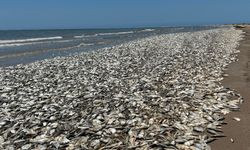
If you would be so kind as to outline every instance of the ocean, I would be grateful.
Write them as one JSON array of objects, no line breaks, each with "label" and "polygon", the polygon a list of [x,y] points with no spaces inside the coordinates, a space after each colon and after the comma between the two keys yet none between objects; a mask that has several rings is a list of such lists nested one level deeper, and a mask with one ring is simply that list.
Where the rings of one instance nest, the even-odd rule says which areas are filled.
[{"label": "ocean", "polygon": [[19,64],[25,64],[40,60],[47,59],[59,56],[64,56],[75,55],[82,52],[87,52],[106,47],[114,46],[122,43],[150,36],[157,35],[173,33],[184,32],[191,32],[216,28],[215,26],[198,26],[194,27],[169,27],[147,28],[134,28],[112,29],[69,29],[47,30],[18,30],[0,31],[0,67],[13,66]]}]

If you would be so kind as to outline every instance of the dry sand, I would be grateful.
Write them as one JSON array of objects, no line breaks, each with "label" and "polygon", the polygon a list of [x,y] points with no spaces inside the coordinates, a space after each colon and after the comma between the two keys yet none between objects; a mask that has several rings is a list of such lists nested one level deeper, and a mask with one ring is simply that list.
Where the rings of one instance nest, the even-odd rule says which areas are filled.
[{"label": "dry sand", "polygon": [[[210,144],[213,150],[250,150],[250,27],[245,27],[247,28],[240,29],[246,32],[244,39],[240,43],[239,50],[241,51],[238,56],[239,60],[238,62],[231,64],[226,72],[229,76],[224,79],[223,84],[226,88],[227,87],[234,89],[243,96],[244,102],[241,106],[240,111],[236,112],[232,112],[227,115],[225,121],[227,125],[223,126],[223,130],[226,136],[226,137],[220,139]],[[233,120],[234,116],[240,118],[240,121]]]}]

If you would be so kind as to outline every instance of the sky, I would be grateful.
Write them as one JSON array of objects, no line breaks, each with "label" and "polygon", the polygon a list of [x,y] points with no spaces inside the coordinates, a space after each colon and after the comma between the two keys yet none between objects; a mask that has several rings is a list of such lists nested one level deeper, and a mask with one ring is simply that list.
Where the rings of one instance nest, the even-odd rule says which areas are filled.
[{"label": "sky", "polygon": [[74,28],[111,28],[134,27],[168,26],[200,25],[220,24],[235,23],[250,22],[250,0],[0,0],[0,30],[15,29],[52,29],[59,28],[57,29]]}]

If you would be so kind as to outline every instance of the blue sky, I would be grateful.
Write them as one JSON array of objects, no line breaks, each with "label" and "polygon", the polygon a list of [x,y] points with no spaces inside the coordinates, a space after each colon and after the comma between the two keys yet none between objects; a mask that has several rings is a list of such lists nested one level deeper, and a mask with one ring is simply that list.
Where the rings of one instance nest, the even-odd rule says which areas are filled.
[{"label": "blue sky", "polygon": [[59,28],[91,28],[124,27],[157,26],[194,25],[217,24],[245,22],[250,22],[250,0],[0,0],[0,29],[36,29]]}]

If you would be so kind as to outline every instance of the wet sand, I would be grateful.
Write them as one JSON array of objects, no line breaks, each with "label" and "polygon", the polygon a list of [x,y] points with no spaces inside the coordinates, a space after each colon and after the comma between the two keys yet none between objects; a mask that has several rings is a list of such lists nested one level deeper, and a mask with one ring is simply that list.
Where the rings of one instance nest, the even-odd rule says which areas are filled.
[{"label": "wet sand", "polygon": [[[210,144],[213,150],[250,150],[250,26],[242,29],[245,33],[244,39],[240,43],[239,50],[241,51],[238,56],[239,61],[234,63],[230,64],[226,72],[229,76],[223,80],[223,85],[230,88],[235,89],[238,93],[242,95],[244,99],[244,101],[239,112],[232,112],[227,115],[225,121],[225,122],[229,124],[223,126],[223,130],[226,136],[226,137],[220,139]],[[241,119],[240,121],[237,121],[232,118],[237,117]]]}]

